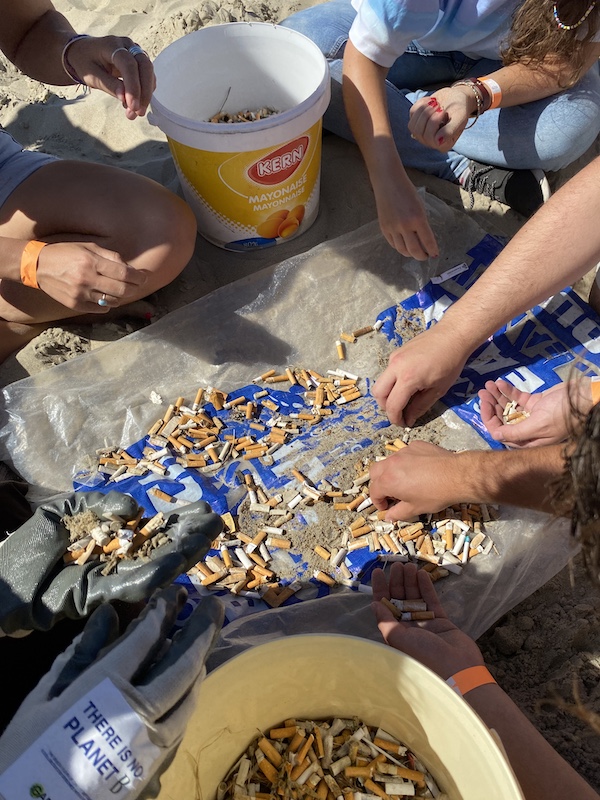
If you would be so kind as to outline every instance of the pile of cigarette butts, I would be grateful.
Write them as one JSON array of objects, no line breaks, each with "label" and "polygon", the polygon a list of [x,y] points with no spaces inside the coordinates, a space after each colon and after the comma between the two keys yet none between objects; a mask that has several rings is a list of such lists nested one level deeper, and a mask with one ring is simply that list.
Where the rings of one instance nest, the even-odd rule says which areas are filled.
[{"label": "pile of cigarette butts", "polygon": [[256,110],[244,110],[234,113],[230,113],[221,111],[211,117],[208,122],[215,123],[236,123],[257,121],[281,113],[278,111],[268,107],[263,107]]},{"label": "pile of cigarette butts", "polygon": [[[295,511],[301,511],[303,506],[329,503],[348,521],[335,550],[317,544],[313,550],[322,561],[322,568],[314,570],[312,578],[330,587],[340,584],[363,591],[371,590],[354,577],[345,560],[354,551],[365,548],[382,562],[415,560],[422,563],[434,582],[452,573],[459,574],[470,559],[490,552],[495,545],[482,527],[492,521],[495,509],[482,505],[463,504],[426,517],[426,521],[392,522],[384,520],[387,512],[375,510],[368,492],[369,469],[358,476],[348,488],[338,488],[328,481],[322,481],[316,486],[294,467],[291,471],[297,485],[279,494],[268,495],[251,474],[244,474],[250,511],[264,516],[265,521],[253,537],[238,528],[238,521],[230,514],[224,514],[225,529],[213,544],[219,555],[209,555],[194,568],[202,586],[228,589],[234,594],[262,600],[272,607],[278,607],[302,587],[300,580],[283,587],[270,565],[273,549],[293,549],[293,530],[286,536],[286,526],[292,522]],[[386,444],[386,449],[397,451],[407,444],[397,439]]]},{"label": "pile of cigarette butts", "polygon": [[[357,464],[357,473],[350,486],[336,486],[333,481],[322,480],[316,485],[297,469],[291,469],[290,482],[282,491],[269,494],[258,478],[248,470],[237,473],[248,494],[242,505],[253,517],[252,531],[240,529],[239,518],[229,513],[222,514],[225,529],[212,544],[212,551],[187,574],[204,587],[229,591],[239,596],[262,600],[271,607],[279,607],[302,587],[301,580],[283,581],[273,567],[273,550],[294,551],[294,519],[307,506],[331,505],[345,527],[335,548],[318,543],[314,548],[319,568],[313,570],[311,578],[330,587],[341,584],[362,591],[371,591],[350,570],[346,557],[363,547],[382,561],[420,561],[435,581],[452,573],[459,574],[469,560],[496,547],[483,527],[495,518],[495,509],[480,505],[465,504],[409,522],[387,522],[385,511],[376,511],[369,496],[369,464],[362,461]],[[167,458],[173,458],[183,467],[210,474],[232,461],[255,461],[268,467],[274,463],[274,453],[307,428],[332,415],[336,406],[356,401],[363,396],[358,384],[359,377],[341,369],[328,370],[325,376],[306,368],[288,369],[279,374],[272,368],[254,380],[272,386],[283,384],[302,386],[306,410],[284,414],[267,388],[234,398],[216,388],[199,389],[190,407],[180,396],[149,429],[141,458],[136,458],[120,448],[104,448],[97,451],[98,471],[109,477],[106,485],[151,472],[168,479]],[[407,428],[403,437],[383,442],[386,451],[397,452],[405,446],[410,432]],[[240,436],[228,432],[227,415],[237,422],[243,421],[251,433]],[[147,492],[163,502],[177,504],[177,497],[155,486]],[[209,413],[208,402],[216,412],[229,413]]]},{"label": "pile of cigarette butts", "polygon": [[269,800],[278,796],[284,800],[309,797],[313,800],[390,800],[410,796],[447,800],[447,795],[441,792],[428,770],[409,749],[381,728],[369,727],[357,719],[334,718],[320,721],[287,719],[266,734],[260,733],[218,787],[217,800]]},{"label": "pile of cigarette butts", "polygon": [[138,558],[147,559],[151,551],[171,541],[164,529],[166,521],[161,511],[151,518],[143,519],[143,508],[132,520],[126,520],[113,513],[105,513],[103,519],[89,509],[76,514],[64,516],[61,521],[70,534],[70,543],[63,558],[64,563],[82,566],[90,561],[105,562],[105,566],[101,571],[101,575],[107,575],[114,571],[120,560]]}]

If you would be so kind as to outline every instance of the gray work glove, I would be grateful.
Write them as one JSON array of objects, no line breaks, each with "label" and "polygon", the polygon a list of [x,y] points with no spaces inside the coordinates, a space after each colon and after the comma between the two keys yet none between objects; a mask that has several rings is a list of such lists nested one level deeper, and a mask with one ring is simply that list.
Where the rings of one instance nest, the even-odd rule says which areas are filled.
[{"label": "gray work glove", "polygon": [[60,520],[66,515],[71,515],[90,509],[100,517],[106,512],[115,514],[127,520],[135,518],[139,506],[130,496],[113,491],[106,494],[95,492],[81,492],[55,499],[41,505],[30,519],[0,544],[0,634],[18,635],[25,631],[50,629],[60,618],[78,619],[86,616],[102,602],[121,601],[132,603],[144,600],[157,588],[168,585],[180,574],[188,570],[203,557],[210,547],[211,541],[222,531],[222,519],[203,501],[183,507],[169,516],[165,528],[172,541],[155,549],[147,561],[140,558],[120,561],[114,573],[105,576],[101,574],[105,564],[89,562],[81,566],[64,564],[63,557],[69,542],[69,533]]},{"label": "gray work glove", "polygon": [[196,690],[206,673],[205,661],[219,633],[224,612],[217,598],[205,598],[170,642],[166,638],[188,594],[182,587],[173,586],[155,593],[140,616],[118,640],[118,616],[110,604],[101,605],[89,619],[84,629],[22,704],[0,740],[0,795],[8,800],[21,797],[48,797],[65,800],[89,797],[98,800],[114,797],[130,800],[157,796],[160,786],[160,776],[174,756],[195,703]]}]

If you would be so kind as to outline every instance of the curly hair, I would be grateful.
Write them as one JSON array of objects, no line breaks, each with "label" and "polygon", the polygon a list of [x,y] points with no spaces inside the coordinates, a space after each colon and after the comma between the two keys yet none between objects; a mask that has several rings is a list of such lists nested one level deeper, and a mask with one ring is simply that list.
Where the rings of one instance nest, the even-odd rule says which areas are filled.
[{"label": "curly hair", "polygon": [[[502,51],[502,59],[505,66],[514,63],[532,64],[544,69],[544,65],[564,64],[566,76],[560,78],[563,89],[571,86],[579,80],[585,67],[589,51],[588,45],[600,27],[600,3],[593,0],[556,0],[556,4],[550,0],[526,0],[514,11],[509,37]],[[554,7],[564,25],[574,25],[572,30],[560,28],[554,16]],[[582,24],[577,24],[591,7],[591,11]]]},{"label": "curly hair", "polygon": [[571,533],[581,544],[584,565],[592,581],[600,586],[600,403],[593,406],[587,414],[578,411],[572,393],[571,405],[573,420],[570,439],[565,448],[565,469],[562,476],[554,486],[554,507],[558,513],[571,518]]}]

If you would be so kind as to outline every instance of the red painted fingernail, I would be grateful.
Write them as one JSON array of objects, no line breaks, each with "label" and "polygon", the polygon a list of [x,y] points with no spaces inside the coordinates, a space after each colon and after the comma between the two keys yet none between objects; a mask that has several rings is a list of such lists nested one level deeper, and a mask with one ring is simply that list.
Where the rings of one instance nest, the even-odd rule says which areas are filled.
[{"label": "red painted fingernail", "polygon": [[444,137],[440,136],[437,141],[440,146],[444,141]]},{"label": "red painted fingernail", "polygon": [[428,103],[428,105],[432,107],[434,106],[438,106],[438,103],[436,99],[435,98],[431,98]]},{"label": "red painted fingernail", "polygon": [[152,314],[151,312],[147,312],[144,314],[144,318],[149,321],[151,320],[153,315]]}]

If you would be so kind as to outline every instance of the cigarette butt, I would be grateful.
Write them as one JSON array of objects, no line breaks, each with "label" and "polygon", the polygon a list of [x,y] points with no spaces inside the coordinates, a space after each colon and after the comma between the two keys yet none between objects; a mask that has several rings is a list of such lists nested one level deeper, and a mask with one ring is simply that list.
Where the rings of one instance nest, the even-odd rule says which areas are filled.
[{"label": "cigarette butt", "polygon": [[293,767],[290,773],[290,779],[293,781],[297,780],[304,771],[306,769],[310,766],[311,761],[307,758],[302,762],[298,763],[297,765]]},{"label": "cigarette butt", "polygon": [[401,612],[400,619],[404,621],[415,621],[430,620],[435,618],[435,615],[433,611],[415,611],[413,612]]},{"label": "cigarette butt", "polygon": [[326,573],[320,570],[314,570],[313,577],[317,580],[331,587],[335,586],[336,582],[335,579]]},{"label": "cigarette butt", "polygon": [[353,331],[352,335],[357,338],[373,331],[373,327],[372,325],[368,325]]},{"label": "cigarette butt", "polygon": [[376,736],[373,740],[373,744],[378,747],[387,752],[398,755],[403,755],[404,748],[396,742],[381,738]]},{"label": "cigarette butt", "polygon": [[319,545],[318,545],[314,548],[314,552],[325,560],[329,560],[331,556],[331,553],[325,548]]},{"label": "cigarette butt", "polygon": [[272,764],[276,767],[280,766],[282,762],[282,757],[270,741],[265,737],[264,737],[257,742],[258,746]]},{"label": "cigarette butt", "polygon": [[221,572],[213,573],[209,576],[205,577],[200,583],[204,586],[208,586],[219,581],[227,575],[227,570],[222,570]]},{"label": "cigarette butt", "polygon": [[368,779],[372,778],[373,772],[372,767],[368,766],[351,766],[344,769],[344,776],[348,778],[363,778]]},{"label": "cigarette butt", "polygon": [[270,369],[260,375],[260,380],[265,380],[269,377],[270,377],[276,373],[276,369]]},{"label": "cigarette butt", "polygon": [[150,491],[153,495],[160,499],[164,500],[166,502],[173,503],[177,500],[172,496],[163,491],[157,487],[153,487]]},{"label": "cigarette butt", "polygon": [[375,783],[372,779],[367,778],[364,783],[365,787],[373,794],[378,796],[384,800],[391,800],[388,794]]},{"label": "cigarette butt", "polygon": [[278,777],[278,772],[276,768],[271,764],[269,760],[265,757],[259,762],[258,767],[263,773],[267,779],[271,784],[276,784]]},{"label": "cigarette butt", "polygon": [[291,385],[296,385],[297,381],[293,372],[291,368],[287,367],[285,371],[288,379]]},{"label": "cigarette butt", "polygon": [[349,334],[341,331],[340,335],[340,339],[349,343],[354,343],[356,342],[356,338],[353,334]]},{"label": "cigarette butt", "polygon": [[315,743],[317,754],[320,759],[324,757],[324,749],[322,735],[320,729],[317,725],[314,725],[313,730],[315,738]]},{"label": "cigarette butt", "polygon": [[303,762],[307,758],[309,750],[314,742],[314,735],[311,733],[298,751],[297,756],[298,762]]},{"label": "cigarette butt", "polygon": [[387,608],[391,611],[395,618],[400,619],[401,613],[388,599],[384,597],[379,601]]},{"label": "cigarette butt", "polygon": [[297,731],[297,727],[295,725],[287,727],[279,728],[270,729],[269,736],[272,739],[284,739],[293,737]]},{"label": "cigarette butt", "polygon": [[[119,541],[117,538],[113,538],[107,545],[105,545],[102,549],[105,554],[108,554],[116,550],[121,546]],[[75,551],[81,554],[82,551]]]},{"label": "cigarette butt", "polygon": [[302,743],[305,738],[305,733],[303,729],[297,729],[296,733],[293,738],[289,746],[288,751],[292,753],[296,753],[300,747]]},{"label": "cigarette butt", "polygon": [[345,360],[346,357],[345,350],[344,346],[341,340],[336,340],[336,350],[338,357],[339,360]]},{"label": "cigarette butt", "polygon": [[357,528],[351,529],[351,533],[353,537],[358,537],[371,532],[374,528],[369,523]]}]

